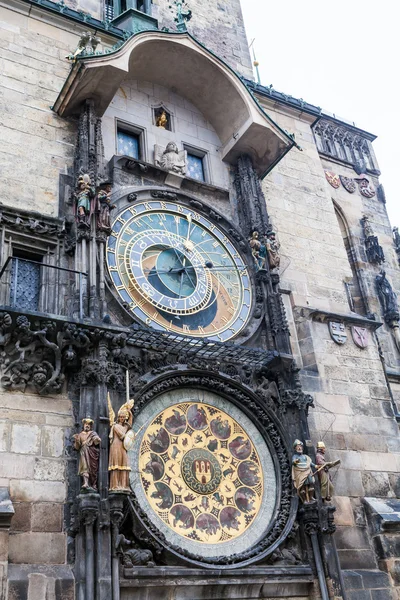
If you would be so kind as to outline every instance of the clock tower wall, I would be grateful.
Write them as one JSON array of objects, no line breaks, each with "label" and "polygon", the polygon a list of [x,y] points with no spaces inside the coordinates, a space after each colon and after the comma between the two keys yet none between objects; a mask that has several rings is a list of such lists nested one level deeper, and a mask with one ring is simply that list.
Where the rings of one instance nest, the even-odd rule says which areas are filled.
[{"label": "clock tower wall", "polygon": [[[222,161],[218,152],[221,142],[214,128],[194,104],[170,89],[154,83],[129,78],[122,83],[102,119],[102,126],[105,155],[107,162],[116,154],[135,156],[145,162],[154,164],[156,144],[164,150],[168,143],[175,142],[179,151],[186,150],[189,159],[187,176],[193,178],[203,177],[204,182],[226,190],[229,186],[229,167]],[[167,121],[165,127],[157,126],[157,118],[164,109]],[[132,141],[137,145],[132,148]]]},{"label": "clock tower wall", "polygon": [[[363,216],[368,215],[375,237],[385,256],[385,272],[394,289],[399,289],[399,275],[391,228],[385,206],[380,197],[379,171],[372,150],[366,173],[374,193],[367,199],[355,180],[359,175],[350,164],[329,157],[317,146],[312,117],[289,114],[283,107],[277,112],[264,100],[266,109],[280,125],[295,133],[302,150],[292,150],[263,181],[269,216],[281,244],[281,283],[291,334],[291,345],[299,367],[304,391],[313,394],[314,405],[309,414],[310,437],[313,442],[322,439],[326,443],[328,460],[341,459],[341,467],[335,474],[332,470],[335,494],[338,551],[343,568],[377,568],[376,556],[370,545],[363,502],[364,497],[391,498],[398,495],[397,478],[399,463],[397,408],[392,399],[397,399],[399,356],[390,322],[385,322],[376,287],[377,276],[381,267],[378,262],[370,262],[366,251],[368,234],[363,225]],[[344,338],[339,340],[329,323],[343,324]],[[336,188],[329,181],[330,174],[340,174],[342,178]],[[350,130],[350,134],[362,136],[370,143],[370,133]],[[384,352],[388,379],[383,368],[380,351]],[[344,187],[343,180],[348,186],[354,181],[350,192]]]}]

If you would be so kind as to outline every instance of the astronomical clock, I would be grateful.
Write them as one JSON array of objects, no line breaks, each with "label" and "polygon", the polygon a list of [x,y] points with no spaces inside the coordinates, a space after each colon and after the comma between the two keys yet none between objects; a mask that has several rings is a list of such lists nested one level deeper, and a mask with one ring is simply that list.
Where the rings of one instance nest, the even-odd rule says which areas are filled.
[{"label": "astronomical clock", "polygon": [[[183,366],[170,370],[165,367],[161,382],[151,383],[137,393],[134,428],[137,435],[129,454],[130,481],[137,518],[158,543],[176,556],[202,566],[248,564],[271,552],[278,543],[292,515],[290,493],[282,484],[282,471],[289,473],[284,435],[266,408],[259,408],[249,389],[246,394],[231,378],[215,373],[192,371]],[[231,341],[248,325],[255,299],[254,276],[240,235],[229,235],[234,231],[221,216],[193,209],[188,203],[163,198],[139,200],[125,207],[115,216],[106,247],[106,260],[115,295],[137,322],[159,332],[181,336],[185,343],[217,343]]]},{"label": "astronomical clock", "polygon": [[110,275],[120,299],[138,321],[146,324],[157,330],[220,341],[227,341],[243,329],[249,317],[252,301],[251,284],[247,268],[236,246],[217,225],[208,218],[176,202],[146,201],[125,209],[116,217],[107,245],[107,262]]}]

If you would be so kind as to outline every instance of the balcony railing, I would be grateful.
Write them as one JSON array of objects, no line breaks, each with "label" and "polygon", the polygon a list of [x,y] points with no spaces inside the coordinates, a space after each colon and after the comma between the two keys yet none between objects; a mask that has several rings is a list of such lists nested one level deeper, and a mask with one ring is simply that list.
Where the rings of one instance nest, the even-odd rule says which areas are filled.
[{"label": "balcony railing", "polygon": [[87,274],[82,272],[19,257],[8,257],[0,272],[0,305],[16,310],[34,312],[84,319],[85,315],[84,309],[87,286]]}]

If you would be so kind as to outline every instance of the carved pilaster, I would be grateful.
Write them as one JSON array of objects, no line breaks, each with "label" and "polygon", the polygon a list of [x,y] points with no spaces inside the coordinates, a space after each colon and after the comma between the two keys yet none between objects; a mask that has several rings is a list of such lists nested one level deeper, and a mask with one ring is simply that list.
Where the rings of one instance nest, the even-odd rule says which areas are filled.
[{"label": "carved pilaster", "polygon": [[239,157],[236,170],[235,179],[235,184],[238,201],[238,210],[241,229],[247,237],[250,237],[253,231],[258,231],[260,235],[266,234],[269,229],[269,222],[264,194],[263,194],[260,180],[255,171],[250,157],[246,155]]}]

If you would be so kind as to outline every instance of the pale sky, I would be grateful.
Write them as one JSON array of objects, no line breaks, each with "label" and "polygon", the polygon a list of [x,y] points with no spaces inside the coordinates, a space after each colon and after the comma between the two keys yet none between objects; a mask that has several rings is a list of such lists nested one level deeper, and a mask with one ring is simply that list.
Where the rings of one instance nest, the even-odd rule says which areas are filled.
[{"label": "pale sky", "polygon": [[382,175],[380,179],[385,189],[388,213],[392,224],[400,226],[400,182],[398,177],[399,165],[400,121],[400,52],[399,47],[400,5],[398,0],[337,0],[333,3],[320,0],[287,0],[283,1],[257,0],[241,0],[249,44],[253,37],[262,85],[273,85],[277,90],[305,100],[355,124],[359,127],[378,136],[373,145]]}]

